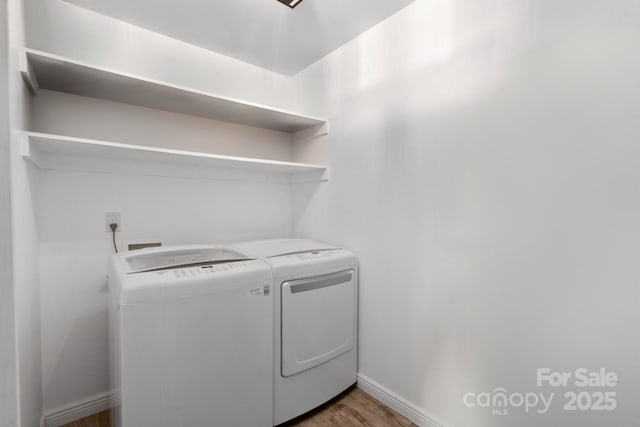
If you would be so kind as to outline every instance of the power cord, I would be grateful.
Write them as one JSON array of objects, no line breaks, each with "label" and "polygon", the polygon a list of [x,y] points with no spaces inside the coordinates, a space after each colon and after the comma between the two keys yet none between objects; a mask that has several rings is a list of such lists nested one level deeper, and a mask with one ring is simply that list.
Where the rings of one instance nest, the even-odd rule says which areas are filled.
[{"label": "power cord", "polygon": [[118,253],[118,249],[116,243],[115,235],[118,225],[117,223],[111,223],[110,226],[112,233],[113,246],[114,246],[115,253]]}]

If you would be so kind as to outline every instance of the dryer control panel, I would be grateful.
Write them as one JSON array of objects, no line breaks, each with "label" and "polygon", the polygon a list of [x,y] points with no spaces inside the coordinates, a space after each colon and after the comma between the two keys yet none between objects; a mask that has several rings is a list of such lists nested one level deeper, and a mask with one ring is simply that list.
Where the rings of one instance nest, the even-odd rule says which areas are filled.
[{"label": "dryer control panel", "polygon": [[313,250],[280,255],[272,257],[266,259],[271,265],[274,271],[274,276],[279,277],[288,277],[294,275],[301,274],[318,273],[353,268],[357,266],[357,258],[349,251],[342,249],[330,249],[326,250]]}]

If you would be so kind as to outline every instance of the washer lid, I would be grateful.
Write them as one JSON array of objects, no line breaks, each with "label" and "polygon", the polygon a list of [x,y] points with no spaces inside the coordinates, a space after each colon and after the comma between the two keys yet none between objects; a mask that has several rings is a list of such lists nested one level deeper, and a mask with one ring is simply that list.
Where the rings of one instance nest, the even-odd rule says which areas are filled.
[{"label": "washer lid", "polygon": [[273,239],[271,240],[264,240],[245,242],[234,244],[234,246],[255,256],[259,257],[268,258],[296,254],[319,251],[333,250],[338,248],[332,245],[311,240],[303,239]]},{"label": "washer lid", "polygon": [[170,250],[138,254],[123,257],[128,268],[127,274],[162,270],[168,270],[182,267],[203,265],[217,263],[239,261],[252,259],[242,254],[229,248],[197,248]]}]

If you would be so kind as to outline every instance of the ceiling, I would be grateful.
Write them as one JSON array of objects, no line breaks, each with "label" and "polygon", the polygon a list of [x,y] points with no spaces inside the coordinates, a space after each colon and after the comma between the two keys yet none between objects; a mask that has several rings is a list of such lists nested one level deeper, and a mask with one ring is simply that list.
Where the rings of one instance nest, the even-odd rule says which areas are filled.
[{"label": "ceiling", "polygon": [[70,3],[237,59],[270,70],[289,76],[296,74],[334,50],[414,1],[410,0],[303,0],[294,10],[275,0],[93,0],[66,0]]}]

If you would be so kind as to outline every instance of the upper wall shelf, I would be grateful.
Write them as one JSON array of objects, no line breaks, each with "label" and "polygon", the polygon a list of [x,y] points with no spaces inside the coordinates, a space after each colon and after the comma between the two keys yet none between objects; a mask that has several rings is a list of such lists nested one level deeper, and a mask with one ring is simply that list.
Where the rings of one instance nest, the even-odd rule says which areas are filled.
[{"label": "upper wall shelf", "polygon": [[32,93],[36,94],[39,88],[130,104],[161,110],[242,124],[291,133],[294,140],[301,140],[329,133],[326,120],[280,109],[223,96],[102,67],[31,49],[25,48],[21,70],[26,83]]}]

